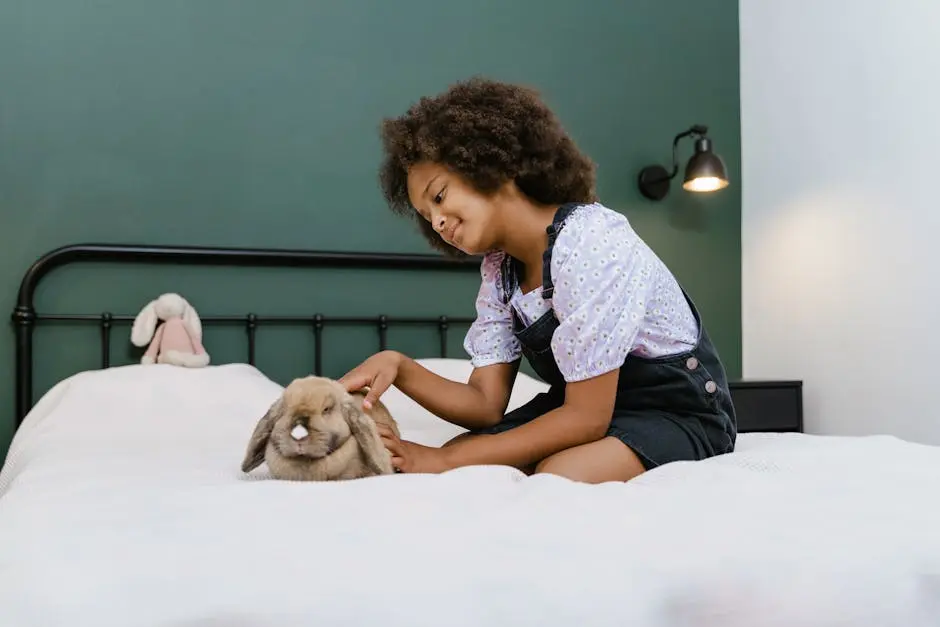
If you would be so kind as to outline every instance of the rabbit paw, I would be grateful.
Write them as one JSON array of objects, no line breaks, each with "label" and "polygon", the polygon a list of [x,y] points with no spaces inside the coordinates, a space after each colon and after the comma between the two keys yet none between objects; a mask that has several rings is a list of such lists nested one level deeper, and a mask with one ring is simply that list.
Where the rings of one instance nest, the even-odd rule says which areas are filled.
[{"label": "rabbit paw", "polygon": [[141,364],[144,365],[150,365],[154,364],[154,359],[148,355],[144,355],[141,359]]}]

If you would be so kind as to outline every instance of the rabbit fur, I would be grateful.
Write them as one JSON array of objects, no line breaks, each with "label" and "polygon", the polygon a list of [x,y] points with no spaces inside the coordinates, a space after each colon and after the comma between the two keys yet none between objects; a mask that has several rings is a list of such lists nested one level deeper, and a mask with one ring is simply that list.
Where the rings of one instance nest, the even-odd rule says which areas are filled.
[{"label": "rabbit fur", "polygon": [[241,467],[246,474],[265,462],[272,476],[277,479],[299,481],[324,481],[353,479],[394,473],[391,458],[376,429],[376,421],[388,425],[396,435],[400,435],[397,424],[385,405],[378,400],[368,414],[363,409],[364,390],[350,393],[338,381],[318,376],[308,376],[291,382],[258,422],[249,441]]},{"label": "rabbit fur", "polygon": [[[209,364],[210,358],[202,343],[202,331],[201,322],[197,312],[182,296],[174,293],[165,293],[149,303],[140,311],[134,322],[131,332],[131,341],[135,346],[142,347],[149,345],[140,362],[146,365],[155,363],[168,364],[187,367],[203,367]],[[162,321],[158,329],[157,322]]]}]

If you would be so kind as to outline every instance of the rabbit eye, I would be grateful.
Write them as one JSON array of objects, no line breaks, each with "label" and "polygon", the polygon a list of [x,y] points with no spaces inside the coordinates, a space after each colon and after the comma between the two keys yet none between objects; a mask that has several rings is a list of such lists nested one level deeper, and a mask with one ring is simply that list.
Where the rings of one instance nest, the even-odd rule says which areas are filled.
[{"label": "rabbit eye", "polygon": [[323,409],[323,413],[327,414],[332,413],[335,407],[333,404],[327,406]]}]

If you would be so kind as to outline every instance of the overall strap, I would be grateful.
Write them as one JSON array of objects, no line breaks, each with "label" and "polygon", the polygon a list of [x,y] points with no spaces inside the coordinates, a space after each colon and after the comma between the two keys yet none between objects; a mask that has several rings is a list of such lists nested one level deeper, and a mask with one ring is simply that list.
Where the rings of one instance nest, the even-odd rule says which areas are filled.
[{"label": "overall strap", "polygon": [[[554,289],[551,275],[551,262],[553,249],[558,234],[561,230],[566,220],[580,205],[576,203],[568,203],[560,206],[554,215],[552,223],[546,229],[548,240],[548,245],[543,255],[543,264],[542,273],[543,277],[542,294],[543,299],[551,299]],[[519,261],[507,254],[505,254],[501,266],[501,286],[502,290],[501,299],[507,305],[516,288],[518,279]]]},{"label": "overall strap", "polygon": [[554,287],[551,275],[551,263],[553,250],[557,237],[570,214],[580,206],[575,203],[569,203],[561,206],[556,212],[553,219],[552,224],[548,226],[546,230],[548,235],[548,245],[543,255],[543,265],[542,272],[543,276],[542,297],[545,301],[551,299],[554,291]]},{"label": "overall strap", "polygon": [[501,288],[501,292],[500,296],[504,305],[508,305],[516,286],[516,262],[514,258],[505,253],[500,268]]}]

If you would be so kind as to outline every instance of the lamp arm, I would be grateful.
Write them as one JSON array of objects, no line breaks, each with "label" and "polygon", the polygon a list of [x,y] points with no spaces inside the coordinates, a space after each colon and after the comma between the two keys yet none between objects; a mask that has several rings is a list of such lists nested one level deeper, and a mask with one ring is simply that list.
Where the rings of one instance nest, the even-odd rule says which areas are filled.
[{"label": "lamp arm", "polygon": [[692,127],[676,135],[672,144],[672,169],[668,177],[670,180],[676,176],[679,170],[678,149],[678,145],[681,139],[694,135],[704,136],[708,130],[707,126],[701,125],[693,125]]}]

